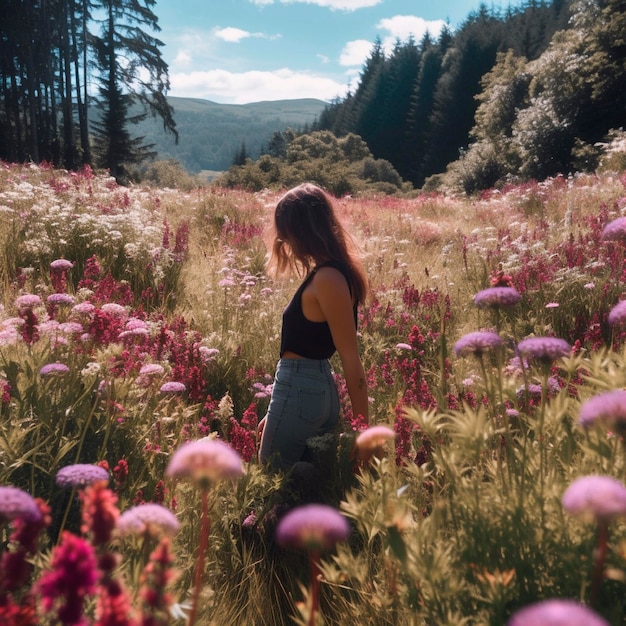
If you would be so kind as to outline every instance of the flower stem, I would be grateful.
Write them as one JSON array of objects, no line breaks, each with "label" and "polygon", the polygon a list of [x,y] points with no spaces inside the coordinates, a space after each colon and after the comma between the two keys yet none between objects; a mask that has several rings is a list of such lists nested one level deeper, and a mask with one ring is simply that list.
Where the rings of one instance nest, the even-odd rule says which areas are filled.
[{"label": "flower stem", "polygon": [[205,555],[208,547],[210,528],[210,521],[208,513],[208,496],[207,489],[203,488],[201,491],[201,527],[199,551],[194,578],[194,588],[191,608],[188,619],[188,626],[192,626],[195,622],[200,594],[203,580]]},{"label": "flower stem", "polygon": [[308,626],[315,626],[317,613],[319,609],[319,576],[320,572],[319,567],[319,552],[316,550],[312,550],[309,555],[311,583],[311,607],[309,617]]},{"label": "flower stem", "polygon": [[608,523],[605,519],[599,522],[598,534],[598,538],[592,576],[590,598],[590,604],[593,606],[598,606],[598,597],[600,589],[604,576],[604,566],[608,549]]}]

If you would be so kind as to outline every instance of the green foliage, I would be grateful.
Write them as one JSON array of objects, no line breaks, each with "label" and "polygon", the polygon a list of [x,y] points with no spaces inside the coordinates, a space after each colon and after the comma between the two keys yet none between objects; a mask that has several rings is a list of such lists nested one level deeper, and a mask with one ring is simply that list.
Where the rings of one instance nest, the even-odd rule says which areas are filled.
[{"label": "green foliage", "polygon": [[286,145],[283,158],[268,154],[262,156],[256,161],[233,167],[217,180],[215,184],[257,191],[264,189],[291,187],[306,181],[312,181],[322,186],[335,196],[354,195],[370,192],[377,192],[391,194],[406,190],[406,186],[389,161],[373,159],[364,141],[353,133],[339,138],[328,131],[317,131],[309,134],[294,136]]}]

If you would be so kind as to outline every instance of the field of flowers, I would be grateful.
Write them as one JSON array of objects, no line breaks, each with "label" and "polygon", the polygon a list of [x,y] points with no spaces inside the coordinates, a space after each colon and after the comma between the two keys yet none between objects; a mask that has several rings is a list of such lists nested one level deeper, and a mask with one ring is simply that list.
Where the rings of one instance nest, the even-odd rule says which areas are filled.
[{"label": "field of flowers", "polygon": [[0,621],[7,625],[268,625],[453,625],[626,624],[626,296],[626,175],[562,177],[491,192],[476,200],[441,196],[341,198],[336,206],[364,251],[373,294],[358,317],[371,400],[370,427],[351,414],[339,363],[336,376],[344,410],[340,432],[310,441],[310,459],[287,476],[269,474],[256,462],[256,427],[267,406],[277,357],[281,312],[296,287],[296,280],[277,282],[264,275],[265,235],[277,196],[211,188],[192,191],[119,186],[108,176],[0,163]]}]

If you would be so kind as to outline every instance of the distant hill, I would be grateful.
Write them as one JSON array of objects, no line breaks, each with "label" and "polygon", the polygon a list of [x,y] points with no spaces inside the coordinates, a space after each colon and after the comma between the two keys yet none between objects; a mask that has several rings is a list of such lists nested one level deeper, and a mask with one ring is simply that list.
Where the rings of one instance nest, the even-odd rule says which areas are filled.
[{"label": "distant hill", "polygon": [[175,144],[172,135],[166,135],[159,120],[151,117],[131,128],[133,135],[145,137],[144,143],[153,143],[160,159],[176,158],[191,174],[208,170],[221,171],[230,168],[234,157],[244,143],[248,155],[255,159],[268,143],[274,132],[283,130],[288,127],[299,129],[314,122],[326,105],[324,101],[313,99],[302,99],[258,102],[241,105],[231,104],[219,104],[208,100],[189,98],[169,97],[168,100],[174,109],[174,116],[179,134],[179,144]]}]

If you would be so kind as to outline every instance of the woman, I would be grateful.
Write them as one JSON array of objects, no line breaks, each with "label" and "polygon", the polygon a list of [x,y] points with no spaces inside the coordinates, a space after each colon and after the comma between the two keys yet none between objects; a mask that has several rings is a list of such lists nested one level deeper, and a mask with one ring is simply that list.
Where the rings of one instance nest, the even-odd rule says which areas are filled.
[{"label": "woman", "polygon": [[339,400],[332,372],[328,359],[337,351],[340,358],[354,414],[368,420],[368,400],[366,379],[358,348],[356,321],[358,305],[364,301],[367,291],[367,280],[360,260],[350,237],[338,220],[328,195],[317,186],[307,183],[288,191],[277,204],[274,217],[275,232],[268,267],[275,274],[295,273],[306,277],[283,313],[280,354],[271,398],[267,413],[258,426],[261,434],[260,460],[284,470],[301,460],[309,438],[331,432],[339,420]]}]

